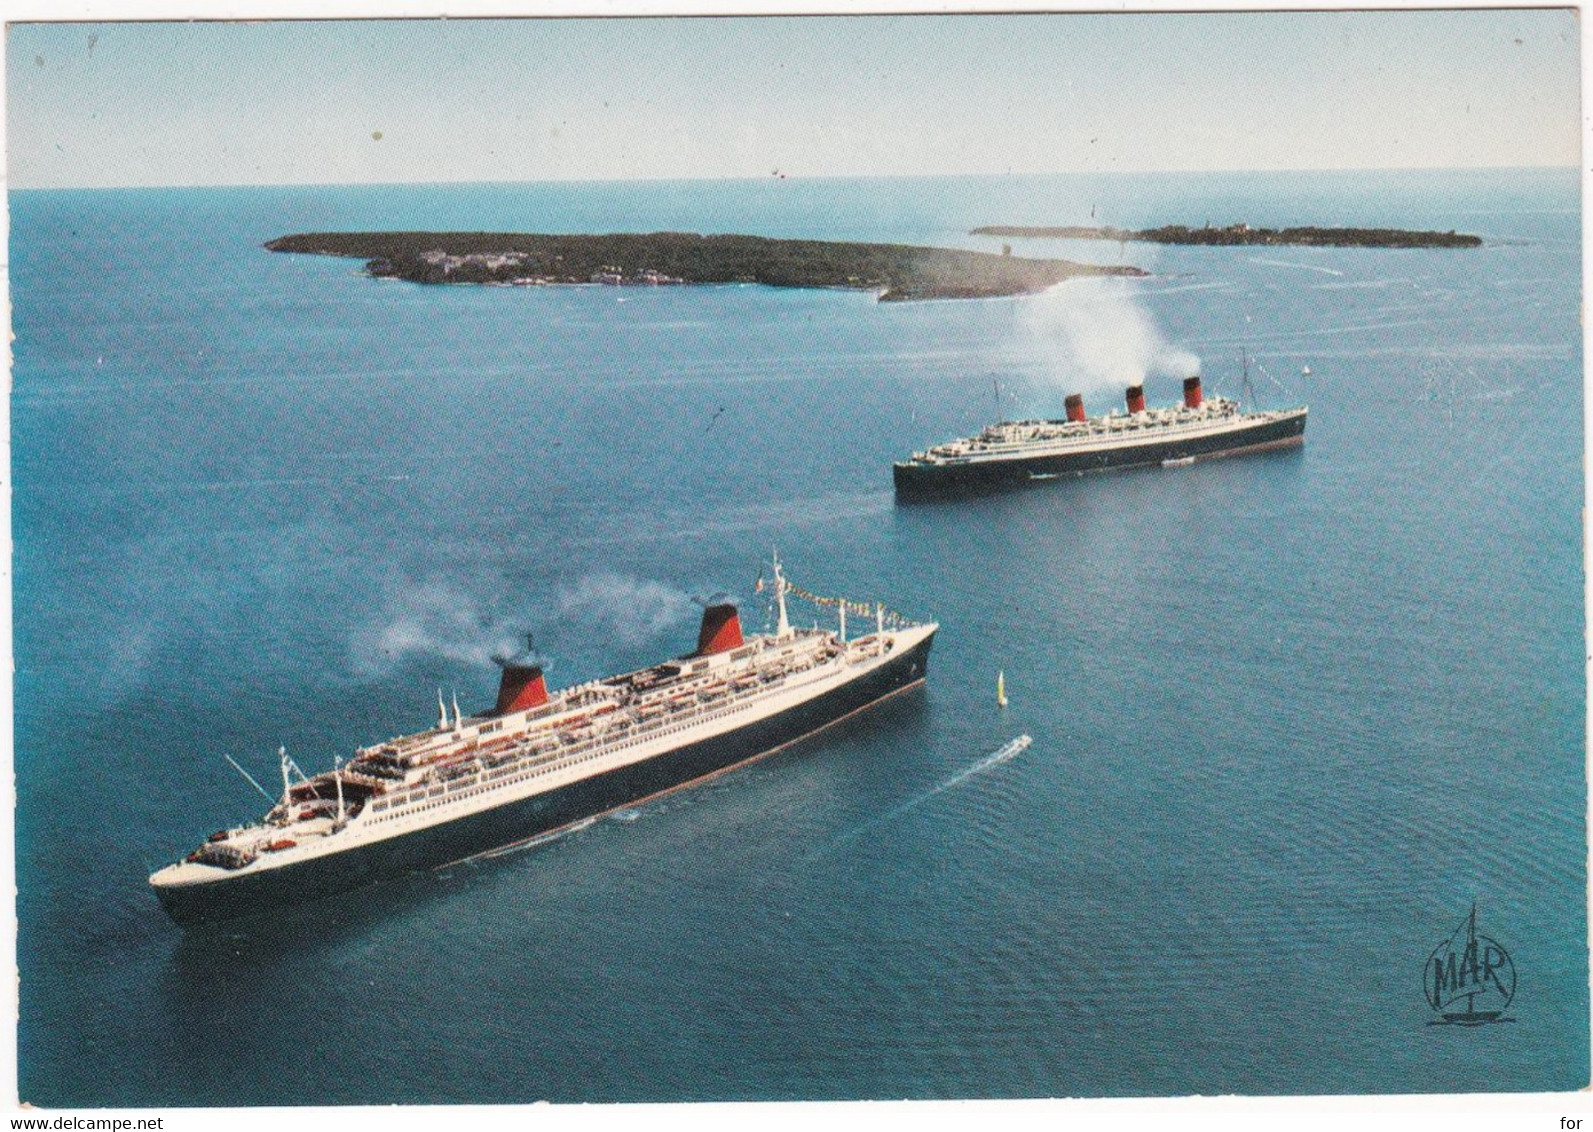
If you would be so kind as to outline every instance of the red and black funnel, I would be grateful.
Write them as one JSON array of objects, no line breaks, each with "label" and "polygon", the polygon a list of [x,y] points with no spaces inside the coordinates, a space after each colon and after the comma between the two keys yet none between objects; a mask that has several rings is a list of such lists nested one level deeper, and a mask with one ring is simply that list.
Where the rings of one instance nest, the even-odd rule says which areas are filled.
[{"label": "red and black funnel", "polygon": [[729,600],[712,600],[705,602],[697,649],[694,655],[709,655],[729,651],[740,647],[743,642],[737,607]]},{"label": "red and black funnel", "polygon": [[544,676],[544,660],[535,653],[532,638],[528,634],[524,648],[512,656],[494,656],[493,660],[501,667],[500,687],[493,714],[498,715],[532,709],[548,702],[548,694]]},{"label": "red and black funnel", "polygon": [[1184,404],[1187,409],[1199,409],[1202,404],[1202,393],[1200,377],[1198,375],[1185,378],[1183,384]]},{"label": "red and black funnel", "polygon": [[1127,387],[1126,398],[1127,411],[1131,414],[1145,412],[1146,406],[1143,383]]},{"label": "red and black funnel", "polygon": [[527,710],[540,706],[548,702],[548,694],[542,666],[538,660],[525,663],[512,661],[503,661],[499,692],[493,714],[498,715]]},{"label": "red and black funnel", "polygon": [[1065,407],[1068,420],[1074,422],[1082,422],[1087,419],[1082,394],[1074,393],[1068,395],[1065,399]]}]

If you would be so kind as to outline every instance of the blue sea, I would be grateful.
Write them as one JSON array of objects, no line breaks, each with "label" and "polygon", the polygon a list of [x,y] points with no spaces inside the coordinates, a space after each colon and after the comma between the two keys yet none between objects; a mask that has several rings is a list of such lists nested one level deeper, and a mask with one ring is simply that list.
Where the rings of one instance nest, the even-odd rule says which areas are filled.
[{"label": "blue sea", "polygon": [[[12,192],[17,857],[21,1099],[47,1107],[1564,1091],[1589,1083],[1579,193],[1575,170],[1158,175]],[[532,631],[558,687],[689,650],[702,594],[737,594],[750,630],[767,617],[753,583],[774,548],[796,584],[941,622],[927,685],[771,758],[535,847],[211,930],[179,931],[156,905],[146,875],[266,805],[224,756],[271,786],[279,744],[311,772],[364,744],[430,725],[439,687],[469,710],[492,703],[492,652]],[[1009,239],[1013,252],[1142,266],[1142,281],[1077,281],[1025,298],[881,304],[869,293],[759,287],[425,287],[363,277],[359,261],[266,253],[261,243],[288,232],[369,229],[730,232],[1002,249],[976,225],[1235,223],[1460,229],[1486,238],[1480,250],[1193,248]],[[1285,453],[1047,483],[1015,494],[905,507],[893,501],[890,461],[1005,415],[1056,415],[1074,387],[1100,413],[1143,373],[1151,404],[1168,404],[1197,357],[1208,391],[1311,410],[1305,446]],[[1477,930],[1507,949],[1518,978],[1507,1024],[1432,1026],[1424,964],[1476,907]],[[1021,733],[1034,743],[1010,761],[978,764]]]}]

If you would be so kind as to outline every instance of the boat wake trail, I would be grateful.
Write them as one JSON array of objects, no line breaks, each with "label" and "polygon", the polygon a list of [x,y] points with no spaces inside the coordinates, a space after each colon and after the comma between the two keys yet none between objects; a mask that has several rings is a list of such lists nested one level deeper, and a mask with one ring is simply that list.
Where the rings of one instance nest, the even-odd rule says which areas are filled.
[{"label": "boat wake trail", "polygon": [[928,790],[842,834],[830,842],[816,856],[822,858],[857,840],[874,828],[898,817],[938,795],[955,787],[974,776],[999,765],[1010,761],[1032,744],[1032,738],[1025,733],[982,759]]},{"label": "boat wake trail", "polygon": [[577,821],[567,826],[541,834],[523,841],[471,856],[455,863],[465,863],[488,860],[493,860],[534,848],[559,840],[566,836],[579,832],[591,826],[598,820],[597,816],[592,816]]},{"label": "boat wake trail", "polygon": [[1343,276],[1345,272],[1327,267],[1297,262],[1272,260],[1271,259],[1251,258],[1250,262],[1259,265],[1276,267],[1293,268],[1321,273],[1332,276]]}]

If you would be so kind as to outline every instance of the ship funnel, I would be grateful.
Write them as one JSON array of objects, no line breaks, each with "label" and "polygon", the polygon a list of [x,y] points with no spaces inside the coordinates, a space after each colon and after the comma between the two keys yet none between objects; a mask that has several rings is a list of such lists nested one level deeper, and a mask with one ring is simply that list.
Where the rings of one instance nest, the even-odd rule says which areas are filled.
[{"label": "ship funnel", "polygon": [[1074,393],[1068,395],[1065,400],[1067,419],[1073,422],[1082,422],[1086,420],[1085,408],[1082,394]]},{"label": "ship funnel", "polygon": [[528,635],[524,649],[512,656],[494,656],[493,660],[502,668],[499,691],[493,714],[498,715],[535,708],[548,702],[548,694],[544,676],[544,660],[535,653],[532,638]]},{"label": "ship funnel", "polygon": [[744,643],[737,608],[731,601],[716,598],[705,603],[696,655],[707,655],[725,652],[739,647]]},{"label": "ship funnel", "polygon": [[1197,375],[1186,378],[1183,383],[1184,403],[1186,408],[1199,409],[1202,404],[1201,378]]},{"label": "ship funnel", "polygon": [[548,702],[548,693],[541,663],[522,663],[507,661],[502,664],[499,694],[494,709],[494,714],[499,715],[531,709]]},{"label": "ship funnel", "polygon": [[1126,394],[1127,411],[1131,414],[1144,412],[1146,408],[1143,383],[1128,387]]}]

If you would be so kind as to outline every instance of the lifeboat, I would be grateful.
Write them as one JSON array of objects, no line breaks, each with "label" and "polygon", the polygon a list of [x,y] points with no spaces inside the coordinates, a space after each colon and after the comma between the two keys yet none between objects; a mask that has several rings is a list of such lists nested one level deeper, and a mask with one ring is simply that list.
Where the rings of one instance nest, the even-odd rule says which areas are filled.
[{"label": "lifeboat", "polygon": [[263,846],[264,851],[271,852],[275,852],[295,847],[297,843],[294,839],[286,838],[282,838],[271,841]]}]

